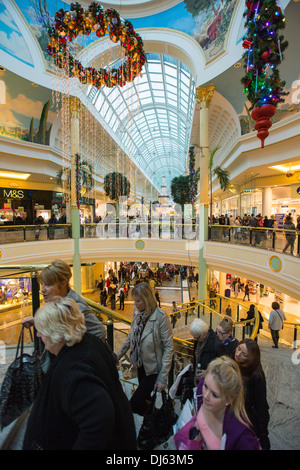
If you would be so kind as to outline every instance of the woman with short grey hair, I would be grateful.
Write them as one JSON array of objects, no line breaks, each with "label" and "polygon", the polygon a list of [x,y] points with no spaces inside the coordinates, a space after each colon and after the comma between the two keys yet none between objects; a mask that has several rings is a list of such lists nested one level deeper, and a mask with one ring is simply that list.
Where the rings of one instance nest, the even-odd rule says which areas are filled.
[{"label": "woman with short grey hair", "polygon": [[44,378],[29,417],[22,450],[136,450],[136,435],[133,417],[129,402],[123,391],[111,352],[107,350],[103,342],[94,335],[87,332],[84,317],[75,301],[71,299],[55,297],[37,311],[34,319],[38,337],[43,341],[46,350],[53,354],[54,358]]}]

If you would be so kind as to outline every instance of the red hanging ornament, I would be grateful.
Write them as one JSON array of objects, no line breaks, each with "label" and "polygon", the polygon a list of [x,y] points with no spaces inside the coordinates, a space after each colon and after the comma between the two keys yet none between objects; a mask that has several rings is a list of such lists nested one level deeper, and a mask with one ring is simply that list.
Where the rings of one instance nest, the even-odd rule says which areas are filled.
[{"label": "red hanging ornament", "polygon": [[242,44],[242,46],[246,49],[250,49],[252,46],[252,44],[250,40],[245,39]]},{"label": "red hanging ornament", "polygon": [[254,108],[250,116],[256,121],[255,128],[258,132],[257,131],[257,136],[261,141],[261,148],[264,148],[264,141],[269,135],[268,129],[272,126],[272,122],[270,118],[274,115],[276,111],[276,107],[270,104],[266,104],[259,107]]}]

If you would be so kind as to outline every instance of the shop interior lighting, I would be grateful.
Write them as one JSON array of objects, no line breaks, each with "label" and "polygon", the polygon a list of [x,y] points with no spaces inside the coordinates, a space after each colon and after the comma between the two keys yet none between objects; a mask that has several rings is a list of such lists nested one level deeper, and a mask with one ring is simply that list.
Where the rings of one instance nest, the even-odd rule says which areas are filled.
[{"label": "shop interior lighting", "polygon": [[285,173],[289,171],[293,171],[300,170],[300,164],[295,164],[297,165],[287,165],[289,166],[279,165],[272,166],[269,168],[275,169],[281,171]]},{"label": "shop interior lighting", "polygon": [[16,179],[26,180],[32,174],[28,173],[17,173],[4,171],[0,171],[0,177]]}]

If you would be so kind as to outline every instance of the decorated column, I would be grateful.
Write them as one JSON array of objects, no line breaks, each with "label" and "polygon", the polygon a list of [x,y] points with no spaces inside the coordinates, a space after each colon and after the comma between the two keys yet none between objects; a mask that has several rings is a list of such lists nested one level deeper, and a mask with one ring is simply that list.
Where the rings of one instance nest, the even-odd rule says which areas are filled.
[{"label": "decorated column", "polygon": [[81,261],[79,245],[80,237],[80,218],[78,196],[80,189],[78,185],[80,181],[80,175],[78,175],[79,169],[78,161],[79,141],[79,124],[80,100],[75,97],[70,97],[69,102],[70,106],[71,122],[70,144],[71,146],[71,221],[72,227],[73,249],[73,272],[74,288],[77,293],[81,295]]},{"label": "decorated column", "polygon": [[211,85],[209,86],[201,86],[196,88],[196,100],[200,105],[200,177],[199,200],[199,273],[198,296],[199,300],[204,300],[207,296],[207,268],[203,253],[204,247],[204,243],[208,238],[208,222],[209,200],[209,138],[208,125],[209,121],[208,117],[209,109],[209,105],[213,96],[215,85]]}]

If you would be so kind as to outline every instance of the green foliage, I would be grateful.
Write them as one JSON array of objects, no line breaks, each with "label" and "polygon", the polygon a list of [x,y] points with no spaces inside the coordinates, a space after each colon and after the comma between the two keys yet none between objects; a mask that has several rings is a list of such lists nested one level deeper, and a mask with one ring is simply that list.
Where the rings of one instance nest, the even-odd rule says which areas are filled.
[{"label": "green foliage", "polygon": [[126,177],[121,173],[117,172],[113,172],[106,175],[104,179],[104,190],[106,195],[112,200],[118,201],[120,196],[129,196],[130,192],[130,183]]},{"label": "green foliage", "polygon": [[190,204],[189,182],[189,175],[181,175],[173,178],[171,184],[171,193],[174,203],[178,204],[182,207],[186,204]]},{"label": "green foliage", "polygon": [[[88,193],[94,188],[95,182],[93,176],[93,165],[89,162],[85,160],[81,160],[79,157],[78,164],[78,173],[77,177],[80,182],[80,186],[86,189]],[[71,168],[63,169],[63,168],[58,171],[56,178],[57,185],[61,187],[63,186],[63,178],[65,178],[66,186],[70,191],[71,187]],[[74,185],[78,182],[73,182]]]}]

